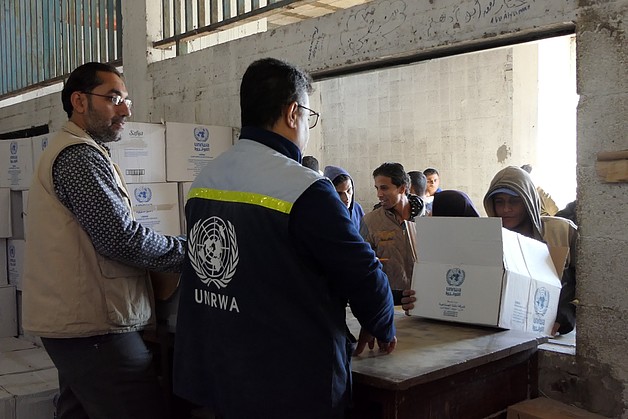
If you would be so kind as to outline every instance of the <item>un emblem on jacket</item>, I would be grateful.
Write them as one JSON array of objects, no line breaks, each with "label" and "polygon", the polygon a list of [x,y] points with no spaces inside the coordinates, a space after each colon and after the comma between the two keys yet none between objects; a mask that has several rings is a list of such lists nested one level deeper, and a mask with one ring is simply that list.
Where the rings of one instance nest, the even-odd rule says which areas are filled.
[{"label": "un emblem on jacket", "polygon": [[207,219],[198,221],[191,229],[188,241],[188,251],[190,263],[199,279],[206,285],[213,284],[219,289],[224,288],[228,285],[235,273],[239,258],[237,240],[235,229],[232,223],[217,216],[213,216]]}]

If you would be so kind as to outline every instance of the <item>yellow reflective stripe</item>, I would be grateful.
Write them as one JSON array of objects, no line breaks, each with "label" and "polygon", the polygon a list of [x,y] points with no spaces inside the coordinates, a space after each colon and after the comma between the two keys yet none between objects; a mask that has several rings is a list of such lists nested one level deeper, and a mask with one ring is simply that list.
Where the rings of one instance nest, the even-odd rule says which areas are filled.
[{"label": "yellow reflective stripe", "polygon": [[247,192],[231,191],[202,188],[194,188],[189,191],[187,199],[196,198],[208,199],[226,202],[233,202],[257,205],[284,213],[289,214],[292,208],[292,203],[275,198],[260,194]]}]

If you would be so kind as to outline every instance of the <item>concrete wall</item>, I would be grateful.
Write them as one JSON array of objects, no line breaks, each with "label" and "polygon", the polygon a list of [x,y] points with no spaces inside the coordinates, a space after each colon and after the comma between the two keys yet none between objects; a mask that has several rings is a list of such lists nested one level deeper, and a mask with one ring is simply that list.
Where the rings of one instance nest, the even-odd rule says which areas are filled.
[{"label": "concrete wall", "polygon": [[[456,52],[481,45],[518,41],[528,36],[567,28],[574,22],[577,39],[577,69],[579,101],[577,129],[578,153],[577,160],[580,237],[578,269],[579,323],[575,367],[569,370],[571,385],[557,393],[567,401],[607,416],[628,418],[628,351],[624,349],[628,333],[625,323],[628,305],[625,283],[628,228],[626,223],[628,203],[625,184],[605,184],[595,175],[596,152],[628,148],[627,130],[628,98],[626,23],[627,1],[566,0],[462,0],[399,1],[377,0],[369,4],[193,53],[173,60],[151,63],[155,51],[147,47],[159,31],[153,11],[147,11],[144,2],[125,2],[125,74],[136,103],[135,120],[155,122],[165,120],[239,126],[238,92],[239,80],[247,65],[256,58],[271,56],[284,58],[309,70],[316,76],[325,77],[337,72],[361,69],[367,65],[382,65],[395,60],[408,60]],[[59,96],[55,95],[0,110],[0,132],[46,123],[55,131],[65,119],[60,111]],[[332,139],[323,133],[314,143]],[[435,153],[433,158],[444,158]]]},{"label": "concrete wall", "polygon": [[580,234],[578,273],[578,295],[580,299],[577,351],[579,367],[579,391],[587,396],[584,402],[611,416],[628,417],[628,352],[625,345],[628,341],[626,283],[628,244],[628,184],[606,184],[596,176],[595,165],[596,155],[599,151],[628,149],[628,45],[626,34],[628,30],[628,1],[606,2],[584,1],[578,13],[577,28],[577,76],[580,98],[577,117],[577,161]]},{"label": "concrete wall", "polygon": [[[317,83],[317,93],[320,97],[321,125],[316,135],[321,137],[315,147],[308,145],[307,152],[317,156],[322,165],[331,164],[342,166],[352,174],[356,185],[356,196],[366,209],[371,208],[377,201],[373,186],[372,171],[385,161],[401,162],[407,170],[423,170],[428,167],[436,167],[441,175],[441,186],[445,189],[457,189],[466,191],[481,209],[482,198],[494,174],[508,164],[521,165],[529,160],[530,155],[535,155],[536,135],[527,135],[519,139],[513,128],[513,115],[518,109],[516,120],[524,122],[521,126],[535,126],[536,108],[527,104],[515,106],[513,94],[513,47],[487,51],[426,61],[411,65],[380,70],[325,80]],[[523,96],[527,101],[536,99],[536,82]],[[531,50],[535,58],[536,46],[519,46],[514,49]],[[536,66],[532,74],[536,80]],[[534,124],[527,123],[534,118]]]}]

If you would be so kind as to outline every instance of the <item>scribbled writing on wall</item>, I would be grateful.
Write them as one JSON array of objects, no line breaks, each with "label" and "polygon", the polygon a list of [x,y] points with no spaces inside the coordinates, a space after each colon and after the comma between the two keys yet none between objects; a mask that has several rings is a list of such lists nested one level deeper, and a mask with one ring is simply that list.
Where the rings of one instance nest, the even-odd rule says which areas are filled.
[{"label": "scribbled writing on wall", "polygon": [[397,1],[387,1],[372,5],[360,10],[349,16],[346,22],[346,30],[341,35],[341,46],[344,53],[354,53],[359,51],[368,45],[372,47],[385,40],[387,36],[402,25],[406,19],[406,2],[399,0]]},{"label": "scribbled writing on wall", "polygon": [[323,36],[321,35],[318,27],[315,27],[311,37],[308,56],[308,61],[310,61],[315,58],[316,55],[320,48],[323,38]]},{"label": "scribbled writing on wall", "polygon": [[434,36],[441,34],[449,34],[474,20],[488,20],[492,24],[509,21],[527,12],[531,9],[531,5],[536,0],[475,0],[464,2],[449,9],[441,11],[437,16],[428,16],[427,29],[428,38]]}]

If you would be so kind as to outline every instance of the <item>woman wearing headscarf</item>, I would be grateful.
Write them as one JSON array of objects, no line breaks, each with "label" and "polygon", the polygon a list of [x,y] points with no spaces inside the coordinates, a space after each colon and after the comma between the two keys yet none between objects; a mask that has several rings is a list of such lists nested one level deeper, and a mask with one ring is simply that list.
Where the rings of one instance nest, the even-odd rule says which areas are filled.
[{"label": "woman wearing headscarf", "polygon": [[478,217],[480,216],[473,203],[466,193],[456,190],[445,190],[435,194],[432,207],[432,216],[457,217]]}]

